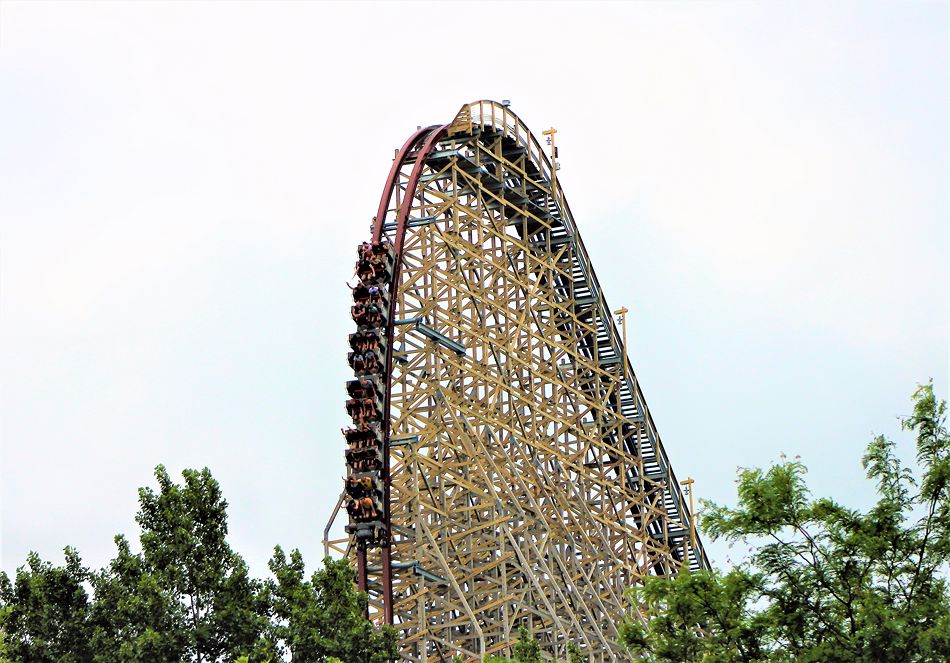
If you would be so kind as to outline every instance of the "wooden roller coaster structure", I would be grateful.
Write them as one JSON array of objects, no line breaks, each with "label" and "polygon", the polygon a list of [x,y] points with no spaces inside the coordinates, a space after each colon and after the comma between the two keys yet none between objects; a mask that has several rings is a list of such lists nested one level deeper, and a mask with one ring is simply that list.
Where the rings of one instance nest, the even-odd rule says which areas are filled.
[{"label": "wooden roller coaster structure", "polygon": [[[370,618],[401,628],[402,657],[409,661],[480,661],[486,654],[506,653],[523,625],[536,635],[548,656],[565,660],[567,643],[577,643],[591,662],[626,660],[618,644],[617,624],[635,609],[624,602],[624,590],[651,575],[671,576],[683,568],[709,568],[709,562],[696,535],[686,491],[676,479],[558,180],[554,130],[545,131],[547,150],[505,103],[479,101],[464,105],[450,123],[418,129],[396,153],[374,221],[372,237],[359,248],[349,359],[356,378],[347,384],[346,408],[354,424],[344,432],[347,484],[326,528],[325,547],[355,559],[359,587],[370,595]],[[349,517],[346,540],[327,541],[334,518],[344,508]]]}]

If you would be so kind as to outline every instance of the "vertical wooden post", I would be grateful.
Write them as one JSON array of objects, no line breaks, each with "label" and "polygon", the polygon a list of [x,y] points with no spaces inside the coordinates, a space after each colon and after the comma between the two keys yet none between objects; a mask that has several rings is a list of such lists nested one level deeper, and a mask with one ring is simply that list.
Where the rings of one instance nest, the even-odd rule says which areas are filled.
[{"label": "vertical wooden post", "polygon": [[[357,585],[360,592],[367,592],[367,575],[368,571],[367,566],[367,553],[366,548],[362,546],[358,546],[357,551]],[[368,603],[365,616],[368,618]]]},{"label": "vertical wooden post", "polygon": [[542,135],[546,136],[548,145],[550,145],[551,173],[552,190],[554,190],[556,186],[557,177],[556,173],[557,169],[557,150],[554,137],[557,132],[555,128],[551,127],[549,129],[542,131]]},{"label": "vertical wooden post", "polygon": [[382,587],[384,610],[384,622],[388,625],[392,625],[394,620],[394,614],[392,588],[392,573],[391,546],[388,544],[381,548],[382,572]]},{"label": "vertical wooden post", "polygon": [[627,326],[626,315],[629,311],[626,307],[622,307],[614,312],[614,315],[619,315],[621,318],[622,327],[623,347],[625,365],[628,357],[627,334]]},{"label": "vertical wooden post", "polygon": [[693,550],[696,546],[696,535],[694,503],[693,488],[694,481],[690,476],[687,479],[680,482],[680,485],[685,487],[687,489],[689,500],[689,509],[690,545]]}]

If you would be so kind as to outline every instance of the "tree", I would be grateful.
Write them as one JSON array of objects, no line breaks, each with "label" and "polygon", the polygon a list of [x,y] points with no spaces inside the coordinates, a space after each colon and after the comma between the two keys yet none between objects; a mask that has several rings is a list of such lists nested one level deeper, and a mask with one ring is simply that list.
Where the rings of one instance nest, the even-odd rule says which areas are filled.
[{"label": "tree", "polygon": [[581,650],[574,642],[570,642],[567,647],[568,651],[568,663],[586,663],[586,659]]},{"label": "tree", "polygon": [[[519,638],[512,647],[512,654],[513,658],[509,659],[495,656],[487,656],[483,659],[483,663],[542,663],[543,658],[540,643],[523,625],[519,630]],[[572,642],[567,645],[568,653],[568,663],[583,663],[585,659],[576,644]]]},{"label": "tree", "polygon": [[95,596],[91,612],[93,626],[92,641],[97,663],[119,660],[137,663],[155,661],[186,661],[188,637],[186,633],[185,607],[172,589],[162,586],[159,575],[147,565],[142,555],[132,553],[128,542],[123,536],[116,536],[118,554],[107,567],[92,577]]},{"label": "tree", "polygon": [[519,638],[512,649],[514,660],[520,663],[541,663],[542,659],[540,644],[538,640],[530,634],[526,628],[522,627],[519,632]]},{"label": "tree", "polygon": [[4,627],[2,626],[8,619],[11,609],[9,606],[0,607],[0,663],[10,663],[9,654],[9,650],[7,644],[7,640]]},{"label": "tree", "polygon": [[755,549],[748,563],[727,572],[683,573],[671,580],[654,578],[632,595],[650,619],[622,625],[622,640],[633,653],[653,662],[812,661],[832,662],[925,663],[950,660],[950,593],[945,575],[950,568],[950,439],[946,426],[946,404],[937,400],[929,383],[914,393],[914,414],[902,423],[916,434],[919,479],[896,456],[893,442],[879,436],[869,444],[862,462],[869,478],[875,482],[879,499],[867,512],[850,509],[828,498],[812,499],[804,480],[806,469],[799,461],[783,462],[767,470],[747,469],[740,471],[736,508],[706,503],[701,526],[715,540],[744,541]]},{"label": "tree", "polygon": [[[245,563],[226,543],[227,527],[226,502],[209,471],[184,470],[184,485],[175,484],[161,465],[155,470],[160,492],[145,487],[139,490],[140,509],[136,519],[141,528],[141,553],[133,553],[125,537],[116,537],[118,552],[108,567],[92,574],[82,564],[76,550],[66,548],[66,565],[59,568],[31,553],[26,566],[20,568],[12,585],[4,574],[0,579],[0,596],[6,609],[1,621],[11,661],[33,661],[163,663],[170,661],[217,662],[248,654],[252,660],[264,660],[276,650],[264,636],[269,625],[267,601],[262,582],[249,579]],[[90,601],[87,586],[93,589],[94,599]]]},{"label": "tree", "polygon": [[89,598],[84,585],[90,574],[82,564],[77,552],[71,548],[65,548],[65,566],[57,567],[43,561],[34,552],[29,555],[25,566],[19,568],[13,584],[5,574],[0,575],[0,598],[2,605],[0,628],[4,637],[5,656],[14,661],[28,661],[38,663],[84,663],[92,658],[89,643]]},{"label": "tree", "polygon": [[117,537],[118,554],[109,567],[95,576],[94,636],[99,660],[156,661],[184,660],[205,663],[230,660],[240,654],[262,659],[274,650],[264,636],[268,625],[268,609],[260,581],[249,578],[245,562],[227,543],[227,503],[209,470],[184,470],[182,486],[172,481],[164,467],[158,466],[155,471],[159,492],[147,487],[139,489],[139,512],[135,518],[140,527],[141,554],[133,554],[123,537]]},{"label": "tree", "polygon": [[183,661],[198,663],[279,661],[288,651],[296,663],[381,663],[399,657],[393,628],[376,630],[365,617],[367,596],[355,590],[350,562],[325,560],[325,566],[305,581],[303,557],[295,549],[288,558],[278,546],[270,565],[275,579],[266,581],[250,578],[246,564],[227,542],[227,503],[209,470],[184,470],[180,485],[171,480],[163,466],[154,469],[159,489],[139,489],[140,553],[134,552],[125,537],[116,536],[117,554],[107,567],[93,573],[84,567],[76,550],[66,548],[66,564],[59,568],[32,552],[13,582],[0,572],[0,663],[8,660],[35,663],[165,663]]},{"label": "tree", "polygon": [[281,548],[277,547],[269,565],[275,579],[269,583],[276,618],[279,624],[275,630],[277,637],[290,652],[295,663],[323,663],[334,657],[349,663],[383,663],[398,658],[397,633],[392,627],[375,628],[364,616],[367,608],[367,595],[355,589],[353,570],[348,560],[335,561],[328,557],[324,561],[324,566],[307,580],[302,556],[298,550],[293,550],[288,558]]},{"label": "tree", "polygon": [[107,567],[93,573],[83,566],[77,552],[67,547],[65,566],[55,566],[32,553],[13,581],[0,572],[0,662],[114,663],[229,662],[253,663],[276,662],[289,650],[295,662],[345,663],[380,663],[398,657],[393,629],[375,630],[364,616],[367,596],[356,591],[348,561],[330,561],[305,582],[303,559],[295,550],[288,561],[279,547],[271,564],[276,579],[266,581],[250,578],[246,564],[227,542],[227,503],[208,469],[183,471],[183,484],[174,483],[161,465],[154,471],[159,489],[143,488],[139,491],[140,552],[134,552],[125,537],[116,537],[117,554]]}]

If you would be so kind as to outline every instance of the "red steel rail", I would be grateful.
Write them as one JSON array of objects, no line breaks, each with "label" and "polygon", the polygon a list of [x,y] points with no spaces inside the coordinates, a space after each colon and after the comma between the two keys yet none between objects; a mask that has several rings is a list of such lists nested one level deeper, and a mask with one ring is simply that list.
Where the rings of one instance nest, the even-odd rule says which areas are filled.
[{"label": "red steel rail", "polygon": [[[385,389],[383,412],[383,473],[385,516],[384,523],[388,532],[391,526],[390,505],[390,458],[389,449],[390,427],[390,382],[392,370],[394,327],[401,262],[401,253],[408,218],[422,171],[426,160],[439,140],[445,136],[449,125],[435,125],[417,130],[406,142],[397,154],[385,183],[373,228],[373,242],[379,242],[383,237],[387,211],[402,168],[414,159],[414,164],[406,188],[406,193],[397,212],[397,225],[393,246],[395,255],[392,276],[389,287],[390,307],[386,333],[387,343],[386,362],[384,375]],[[393,610],[391,548],[388,540],[381,549],[381,578],[385,623],[393,624]],[[366,547],[360,547],[357,551],[357,575],[359,590],[366,591],[368,587],[368,573]]]}]

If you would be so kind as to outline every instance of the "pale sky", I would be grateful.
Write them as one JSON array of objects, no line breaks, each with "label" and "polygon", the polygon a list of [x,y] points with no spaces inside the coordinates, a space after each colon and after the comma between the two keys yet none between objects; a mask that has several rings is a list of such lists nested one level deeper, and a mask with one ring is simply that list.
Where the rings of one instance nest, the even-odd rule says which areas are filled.
[{"label": "pale sky", "polygon": [[[532,129],[558,128],[562,184],[610,305],[630,308],[631,358],[677,475],[694,477],[699,497],[732,501],[736,468],[801,455],[815,493],[864,507],[873,495],[859,465],[863,448],[877,432],[896,437],[910,463],[910,440],[898,427],[916,383],[933,378],[939,394],[948,396],[949,131],[947,2],[525,4],[25,3],[0,3],[0,332],[2,336],[2,569],[12,573],[31,548],[60,563],[62,547],[73,544],[94,568],[109,562],[115,533],[135,534],[136,488],[151,483],[153,467],[210,467],[228,497],[232,543],[260,576],[275,544],[301,548],[311,566],[322,556],[322,527],[341,487],[349,289],[356,244],[365,238],[394,151],[418,125],[448,122],[463,103],[482,98],[507,99]],[[709,547],[718,563],[733,554],[722,545]]]}]

